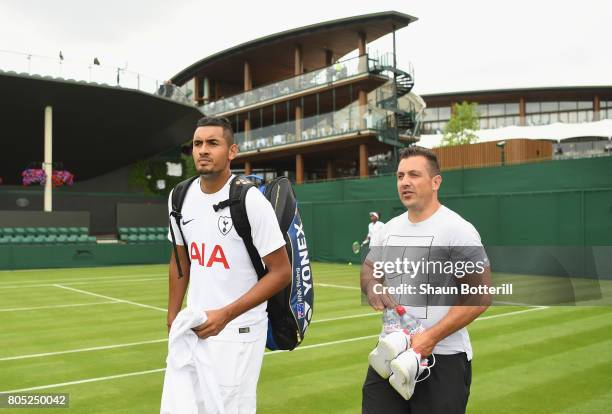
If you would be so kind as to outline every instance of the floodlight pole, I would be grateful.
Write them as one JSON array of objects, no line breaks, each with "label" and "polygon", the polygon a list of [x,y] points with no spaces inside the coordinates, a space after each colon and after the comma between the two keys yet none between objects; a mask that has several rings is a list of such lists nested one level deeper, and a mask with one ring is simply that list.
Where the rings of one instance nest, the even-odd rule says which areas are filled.
[{"label": "floodlight pole", "polygon": [[46,106],[44,112],[44,159],[43,168],[46,176],[44,194],[44,212],[52,212],[52,115],[53,111],[51,106]]}]

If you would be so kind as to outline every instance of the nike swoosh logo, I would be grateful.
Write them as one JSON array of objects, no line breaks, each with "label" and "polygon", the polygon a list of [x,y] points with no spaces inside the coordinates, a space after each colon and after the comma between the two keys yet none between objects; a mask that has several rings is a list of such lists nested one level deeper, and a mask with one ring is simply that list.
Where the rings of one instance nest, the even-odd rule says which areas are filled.
[{"label": "nike swoosh logo", "polygon": [[186,225],[192,221],[196,219],[192,219],[187,221],[183,220],[182,223],[182,225]]}]

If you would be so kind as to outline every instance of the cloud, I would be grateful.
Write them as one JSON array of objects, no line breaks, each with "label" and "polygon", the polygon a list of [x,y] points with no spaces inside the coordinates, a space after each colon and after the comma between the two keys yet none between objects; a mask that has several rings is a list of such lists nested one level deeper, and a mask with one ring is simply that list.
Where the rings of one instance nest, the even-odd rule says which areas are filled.
[{"label": "cloud", "polygon": [[[96,56],[106,65],[125,67],[126,61],[131,69],[161,80],[169,78],[184,68],[211,54],[256,38],[301,26],[353,15],[393,10],[417,16],[420,20],[397,32],[398,65],[406,69],[411,62],[416,70],[416,91],[422,93],[508,87],[612,83],[612,57],[607,53],[609,40],[606,32],[612,11],[611,2],[584,0],[580,2],[541,0],[515,0],[511,2],[472,1],[384,0],[359,0],[335,2],[313,0],[297,9],[279,1],[261,0],[254,2],[227,0],[220,2],[197,0],[168,1],[154,0],[119,1],[35,0],[3,0],[0,4],[0,48],[55,57],[61,49],[67,58],[89,63]],[[391,51],[391,39],[387,38],[370,45],[370,50]]]}]

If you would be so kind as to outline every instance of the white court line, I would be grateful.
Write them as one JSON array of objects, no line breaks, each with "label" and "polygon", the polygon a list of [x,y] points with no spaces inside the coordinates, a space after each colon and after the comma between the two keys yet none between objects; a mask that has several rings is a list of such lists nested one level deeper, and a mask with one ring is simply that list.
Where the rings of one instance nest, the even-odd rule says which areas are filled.
[{"label": "white court line", "polygon": [[[0,358],[0,361],[18,360],[66,354],[90,351],[94,351],[126,347],[167,341],[167,337],[166,339],[161,339],[148,341],[138,342],[96,347],[75,349],[35,354],[31,354]],[[376,313],[371,313],[330,318],[312,321],[311,323],[318,323],[363,317],[381,314],[374,312]],[[123,303],[121,302],[111,302],[114,303]]]},{"label": "white court line", "polygon": [[160,311],[167,312],[167,309],[153,306],[127,300],[120,299],[87,291],[69,287],[58,284],[53,285],[53,286],[64,289],[80,293],[102,298],[106,299],[120,302],[130,304],[141,307],[146,308],[152,309]]},{"label": "white court line", "polygon": [[123,302],[113,300],[113,301],[92,302],[88,303],[67,304],[61,305],[52,305],[33,307],[9,308],[4,309],[0,309],[0,312],[25,311],[46,309],[64,308],[85,306],[89,306],[107,304],[112,304],[121,303]]},{"label": "white court line", "polygon": [[356,290],[360,290],[360,287],[351,286],[343,285],[330,284],[322,283],[315,283],[315,286],[327,287],[345,289]]},{"label": "white court line", "polygon": [[[141,274],[137,274],[131,275],[130,274],[106,276],[88,277],[77,278],[68,280],[32,280],[18,281],[16,282],[22,284],[35,283],[69,283],[73,281],[94,280],[98,280],[121,279],[126,278],[143,276],[147,277],[152,276],[167,276],[167,273],[145,273]],[[14,284],[15,281],[11,282],[0,282],[0,286]]]},{"label": "white court line", "polygon": [[3,391],[0,393],[11,393],[31,391],[44,389],[55,388],[65,386],[108,380],[136,376],[165,371],[165,368],[156,369],[145,371],[135,372],[124,374],[114,375],[110,376],[93,378],[82,380],[60,383],[41,386],[27,388],[7,391]]},{"label": "white court line", "polygon": [[381,316],[380,315],[383,313],[379,312],[372,312],[370,313],[360,314],[344,316],[340,317],[329,318],[316,320],[311,321],[311,324],[316,323],[328,322],[333,321],[341,320],[359,318],[372,316],[377,315]]},{"label": "white court line", "polygon": [[111,345],[77,349],[62,351],[51,352],[35,354],[24,355],[0,358],[0,361],[7,361],[18,360],[42,357],[66,354],[75,353],[94,351],[112,349],[134,346],[157,343],[163,342],[167,342],[167,338],[162,338],[164,339],[160,339],[145,341]]},{"label": "white court line", "polygon": [[[16,289],[20,288],[43,287],[49,287],[59,283],[62,284],[74,284],[76,285],[98,283],[128,283],[155,280],[167,280],[167,277],[143,278],[136,278],[126,275],[127,276],[115,278],[89,278],[58,281],[49,281],[48,283],[34,284],[22,284],[4,285],[0,285],[0,289]],[[86,280],[85,282],[81,280]]]},{"label": "white court line", "polygon": [[537,307],[532,307],[528,309],[515,311],[504,313],[493,315],[486,316],[475,319],[475,321],[483,320],[492,319],[508,315],[515,315],[534,311],[547,309],[550,307],[546,306],[539,306]]},{"label": "white court line", "polygon": [[493,303],[495,306],[495,304],[504,305],[517,306],[536,307],[536,308],[541,307],[546,308],[549,306],[541,305],[532,305],[525,303],[519,302],[499,301],[495,300]]},{"label": "white court line", "polygon": [[[75,385],[85,383],[101,381],[140,375],[165,371],[165,368],[158,368],[158,369],[115,375],[68,382],[33,387],[6,391],[0,391],[1,394],[10,393],[31,391],[44,389],[55,388],[70,385]],[[342,343],[353,342],[365,339],[372,339],[379,336],[377,333],[376,335],[372,335],[341,340],[304,346],[297,348],[293,351],[275,351],[265,352],[263,356],[274,354],[290,352],[295,352],[299,350],[303,350],[334,345]]]},{"label": "white court line", "polygon": [[[32,354],[0,358],[0,361],[16,360],[66,354],[109,349],[126,347],[167,341],[167,337],[166,339],[161,339],[148,341],[120,344],[88,348],[84,348],[60,351],[36,354]],[[318,323],[334,321],[354,318],[371,316],[381,314],[378,312],[374,312],[372,313],[354,315],[316,320],[312,321],[311,323]],[[523,313],[530,311],[544,309],[547,307],[542,307],[540,308],[535,308],[524,310],[510,312],[494,315],[486,316],[476,319],[476,321],[489,319]],[[296,349],[303,349],[312,346],[305,346]]]},{"label": "white court line", "polygon": [[119,280],[114,280],[110,281],[108,280],[96,281],[70,282],[61,284],[65,285],[88,285],[113,284],[123,284],[138,283],[148,281],[156,281],[167,282],[168,280],[167,275],[166,277],[144,278],[129,279]]},{"label": "white court line", "polygon": [[[102,381],[133,376],[145,375],[152,373],[161,372],[165,370],[165,368],[159,368],[157,369],[110,376],[93,378],[68,382],[31,387],[27,388],[4,391],[0,391],[0,393],[8,393],[25,392],[60,387],[70,385],[76,385],[86,383]],[[310,349],[333,345],[344,343],[353,342],[366,339],[372,339],[379,336],[377,333],[376,335],[372,335],[322,343],[304,346],[297,348],[293,351],[273,351],[264,353],[264,357],[266,355],[279,353],[294,352],[301,350]],[[509,316],[526,312],[547,309],[549,307],[539,307],[526,310],[516,311],[502,314],[479,318],[475,321],[490,319],[503,316]]]},{"label": "white court line", "polygon": [[352,338],[321,343],[303,346],[297,348],[292,351],[280,350],[265,352],[264,355],[278,354],[282,353],[293,352],[309,349],[322,347],[344,343],[354,342],[367,339],[379,338],[379,333],[374,335],[370,335]]},{"label": "white court line", "polygon": [[[67,281],[50,283],[36,284],[11,285],[3,286],[0,285],[0,289],[13,289],[37,287],[52,287],[58,284],[67,285],[84,285],[91,284],[114,283],[137,283],[145,281],[158,280],[163,281],[167,280],[167,277],[158,277],[154,278],[123,278],[123,280],[112,281],[102,280],[96,283],[99,279],[91,279],[87,282],[78,281],[80,282]],[[350,286],[319,283],[315,283],[315,286],[356,290],[360,290],[359,287]]]}]

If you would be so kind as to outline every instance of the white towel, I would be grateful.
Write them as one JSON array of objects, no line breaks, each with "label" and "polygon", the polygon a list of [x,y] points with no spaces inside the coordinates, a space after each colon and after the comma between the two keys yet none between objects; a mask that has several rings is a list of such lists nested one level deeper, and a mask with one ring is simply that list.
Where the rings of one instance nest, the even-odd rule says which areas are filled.
[{"label": "white towel", "polygon": [[[160,413],[165,414],[224,414],[224,407],[220,389],[215,377],[213,368],[208,349],[208,341],[200,339],[191,329],[206,322],[207,318],[204,311],[197,311],[186,307],[178,314],[171,327],[169,335],[167,364]],[[196,346],[200,340],[200,347]],[[204,405],[203,399],[207,400]]]}]

